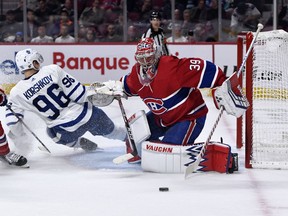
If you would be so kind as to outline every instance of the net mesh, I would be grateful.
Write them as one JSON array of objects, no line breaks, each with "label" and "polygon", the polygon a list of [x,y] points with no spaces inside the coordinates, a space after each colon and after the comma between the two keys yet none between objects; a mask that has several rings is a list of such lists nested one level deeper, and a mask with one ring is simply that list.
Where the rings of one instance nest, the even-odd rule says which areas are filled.
[{"label": "net mesh", "polygon": [[251,163],[253,167],[266,168],[288,168],[288,33],[282,30],[275,30],[277,31],[263,32],[259,33],[253,49],[253,91],[252,130],[252,148]]}]

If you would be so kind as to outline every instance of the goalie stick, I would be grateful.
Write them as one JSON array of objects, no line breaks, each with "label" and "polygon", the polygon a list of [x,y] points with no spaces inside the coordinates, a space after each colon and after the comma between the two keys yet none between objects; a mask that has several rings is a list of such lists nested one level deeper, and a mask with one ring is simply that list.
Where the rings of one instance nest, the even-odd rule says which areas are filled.
[{"label": "goalie stick", "polygon": [[[185,179],[187,179],[191,174],[196,172],[199,165],[204,155],[207,148],[209,142],[220,120],[222,116],[224,111],[224,107],[222,106],[221,105],[219,114],[209,134],[207,139],[203,145],[201,150],[193,162],[189,164],[190,165],[186,167],[185,172]],[[244,57],[240,67],[238,71],[237,72],[237,77],[239,77],[250,53],[255,42],[258,36],[259,32],[263,29],[263,26],[260,22],[257,27],[257,30],[255,36],[252,41]]]},{"label": "goalie stick", "polygon": [[49,149],[46,146],[38,137],[29,127],[15,112],[8,103],[6,106],[12,113],[26,128],[39,142],[42,146],[38,146],[39,149],[43,151],[45,151],[51,153]]},{"label": "goalie stick", "polygon": [[120,164],[127,161],[135,156],[139,155],[138,154],[136,147],[135,141],[134,139],[130,125],[122,102],[121,97],[115,97],[116,100],[118,100],[119,105],[121,112],[125,125],[127,131],[128,139],[132,147],[133,151],[132,153],[128,153],[117,157],[113,159],[113,163],[118,164]]}]

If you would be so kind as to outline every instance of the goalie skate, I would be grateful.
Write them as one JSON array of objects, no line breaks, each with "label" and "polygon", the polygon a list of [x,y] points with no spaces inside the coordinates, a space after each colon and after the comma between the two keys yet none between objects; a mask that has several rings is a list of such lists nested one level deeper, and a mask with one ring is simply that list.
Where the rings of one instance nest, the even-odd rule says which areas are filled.
[{"label": "goalie skate", "polygon": [[29,165],[26,163],[28,162],[26,158],[23,156],[19,155],[15,153],[9,152],[11,153],[5,154],[7,155],[2,155],[0,156],[0,160],[4,162],[4,163],[8,163],[10,165],[26,168],[29,168]]},{"label": "goalie skate", "polygon": [[239,167],[238,162],[238,153],[231,153],[232,160],[232,164],[230,168],[228,169],[228,173],[233,173],[234,171],[238,171]]}]

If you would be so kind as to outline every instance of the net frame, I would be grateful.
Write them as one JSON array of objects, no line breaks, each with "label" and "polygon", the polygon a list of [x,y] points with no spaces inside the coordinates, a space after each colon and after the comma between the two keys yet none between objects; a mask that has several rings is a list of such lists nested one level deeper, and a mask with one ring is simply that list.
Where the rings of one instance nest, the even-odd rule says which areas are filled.
[{"label": "net frame", "polygon": [[[248,57],[245,67],[242,73],[243,76],[239,79],[250,105],[244,116],[237,119],[237,132],[236,136],[237,142],[237,148],[241,148],[245,143],[245,168],[265,168],[288,169],[288,116],[286,120],[288,109],[288,33],[282,30],[276,30],[267,32],[260,32],[251,53]],[[256,33],[247,32],[239,35],[237,41],[237,66],[240,67],[245,52],[249,47]]]}]

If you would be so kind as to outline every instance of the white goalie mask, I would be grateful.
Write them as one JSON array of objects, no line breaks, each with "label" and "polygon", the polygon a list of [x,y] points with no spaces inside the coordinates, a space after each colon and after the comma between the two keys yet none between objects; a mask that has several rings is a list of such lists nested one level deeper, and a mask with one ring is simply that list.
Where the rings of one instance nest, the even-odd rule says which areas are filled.
[{"label": "white goalie mask", "polygon": [[22,73],[23,73],[27,70],[32,69],[39,70],[39,68],[35,68],[34,64],[32,63],[35,61],[40,65],[44,60],[42,55],[36,51],[31,49],[27,49],[17,52],[17,53],[15,57],[15,61],[17,66]]},{"label": "white goalie mask", "polygon": [[135,57],[136,61],[141,65],[139,75],[140,81],[143,85],[147,85],[148,84],[153,80],[156,75],[157,71],[157,66],[160,56],[160,52],[156,45],[155,44],[153,39],[151,38],[143,38],[137,45],[137,49],[135,55]]}]

